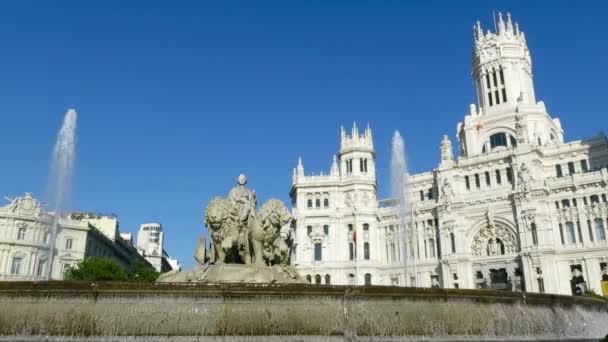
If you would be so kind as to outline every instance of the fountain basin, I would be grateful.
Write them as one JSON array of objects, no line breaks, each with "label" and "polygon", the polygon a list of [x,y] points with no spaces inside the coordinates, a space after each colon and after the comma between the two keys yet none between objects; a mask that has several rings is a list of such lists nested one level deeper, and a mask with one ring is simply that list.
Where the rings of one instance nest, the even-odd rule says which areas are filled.
[{"label": "fountain basin", "polygon": [[49,336],[50,341],[86,335],[94,341],[113,340],[117,337],[148,338],[153,337],[170,339],[221,340],[226,337],[252,336],[246,340],[268,340],[272,337],[280,339],[290,336],[305,340],[368,340],[378,338],[382,340],[482,340],[597,339],[608,335],[608,302],[599,299],[541,294],[475,290],[409,288],[382,286],[326,286],[302,284],[256,284],[69,282],[1,282],[0,290],[0,339],[36,340],[42,336]]}]

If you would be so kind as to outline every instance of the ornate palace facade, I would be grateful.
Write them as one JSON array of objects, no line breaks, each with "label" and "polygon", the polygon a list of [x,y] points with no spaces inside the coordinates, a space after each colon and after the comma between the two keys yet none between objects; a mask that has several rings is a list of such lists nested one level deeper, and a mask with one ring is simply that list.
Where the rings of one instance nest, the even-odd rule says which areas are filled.
[{"label": "ornate palace facade", "polygon": [[607,226],[608,140],[604,134],[584,140],[565,142],[560,120],[550,116],[543,102],[536,100],[530,55],[524,34],[508,15],[505,21],[500,14],[496,33],[483,32],[478,22],[474,29],[475,45],[472,59],[473,75],[478,101],[457,127],[458,157],[454,158],[452,143],[447,134],[441,143],[441,162],[435,170],[409,176],[409,191],[411,208],[406,231],[397,216],[393,200],[378,201],[377,194],[376,167],[372,131],[368,127],[361,135],[355,125],[349,135],[342,129],[340,149],[328,175],[305,175],[301,160],[294,172],[292,189],[294,244],[293,263],[311,282],[325,284],[377,284],[426,287],[437,286],[448,288],[492,288],[570,294],[591,289],[601,294],[601,279],[608,280],[608,257]]}]

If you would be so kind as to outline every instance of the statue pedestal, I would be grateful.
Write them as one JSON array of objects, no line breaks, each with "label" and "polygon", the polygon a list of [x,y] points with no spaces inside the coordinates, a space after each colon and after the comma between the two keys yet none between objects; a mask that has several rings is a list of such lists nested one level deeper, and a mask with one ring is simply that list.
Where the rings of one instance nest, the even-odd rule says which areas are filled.
[{"label": "statue pedestal", "polygon": [[300,276],[293,266],[281,266],[277,265],[273,266],[257,265],[231,264],[222,264],[218,265],[200,265],[191,270],[182,272],[170,272],[160,276],[157,282],[193,282],[216,283],[307,283],[307,281]]}]

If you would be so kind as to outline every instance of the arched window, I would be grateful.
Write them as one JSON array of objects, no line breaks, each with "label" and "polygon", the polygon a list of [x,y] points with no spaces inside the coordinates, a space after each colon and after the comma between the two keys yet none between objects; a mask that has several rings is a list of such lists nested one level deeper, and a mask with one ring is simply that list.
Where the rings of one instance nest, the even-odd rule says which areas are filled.
[{"label": "arched window", "polygon": [[315,284],[321,284],[321,275],[316,275],[315,278]]},{"label": "arched window", "polygon": [[370,260],[370,246],[368,242],[365,242],[364,245],[364,259],[366,260]]},{"label": "arched window", "polygon": [[316,208],[320,208],[321,207],[321,203],[320,199],[316,199],[315,204]]},{"label": "arched window", "polygon": [[499,132],[501,133],[496,133],[490,136],[489,140],[490,146],[490,150],[493,150],[498,147],[516,147],[517,145],[517,141],[513,135],[503,132]]},{"label": "arched window", "polygon": [[369,231],[369,225],[368,223],[364,223],[363,226],[363,230],[365,231]]},{"label": "arched window", "polygon": [[354,273],[353,275],[352,273],[348,275],[348,281],[349,285],[354,285],[355,283],[355,278]]},{"label": "arched window", "polygon": [[329,235],[329,227],[328,225],[324,225],[323,227],[324,231],[324,233],[326,236]]},{"label": "arched window", "polygon": [[308,199],[307,202],[307,206],[308,208],[312,208],[313,207],[313,203],[312,199]]},{"label": "arched window", "polygon": [[323,204],[325,208],[328,208],[329,206],[329,200],[326,198],[325,197]]},{"label": "arched window", "polygon": [[354,260],[355,256],[354,244],[351,241],[349,244],[349,260]]},{"label": "arched window", "polygon": [[329,274],[326,274],[325,277],[325,283],[326,285],[330,285],[331,283],[331,278]]},{"label": "arched window", "polygon": [[311,275],[307,275],[306,278],[308,282],[309,283],[313,282],[312,281]]},{"label": "arched window", "polygon": [[312,233],[312,226],[307,226],[307,234],[310,236]]},{"label": "arched window", "polygon": [[372,278],[371,274],[367,273],[365,275],[365,285],[368,286],[372,285]]}]

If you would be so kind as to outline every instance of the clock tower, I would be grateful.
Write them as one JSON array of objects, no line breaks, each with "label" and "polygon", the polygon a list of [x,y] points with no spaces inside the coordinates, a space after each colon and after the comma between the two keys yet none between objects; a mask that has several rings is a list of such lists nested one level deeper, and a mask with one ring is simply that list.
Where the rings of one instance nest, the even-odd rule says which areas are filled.
[{"label": "clock tower", "polygon": [[497,33],[488,32],[484,34],[479,20],[474,27],[475,47],[472,60],[473,74],[479,105],[482,112],[486,114],[501,113],[514,109],[518,103],[525,104],[535,104],[536,102],[533,82],[531,58],[524,33],[520,31],[517,23],[513,24],[509,13],[505,23],[502,13],[498,13]]}]

